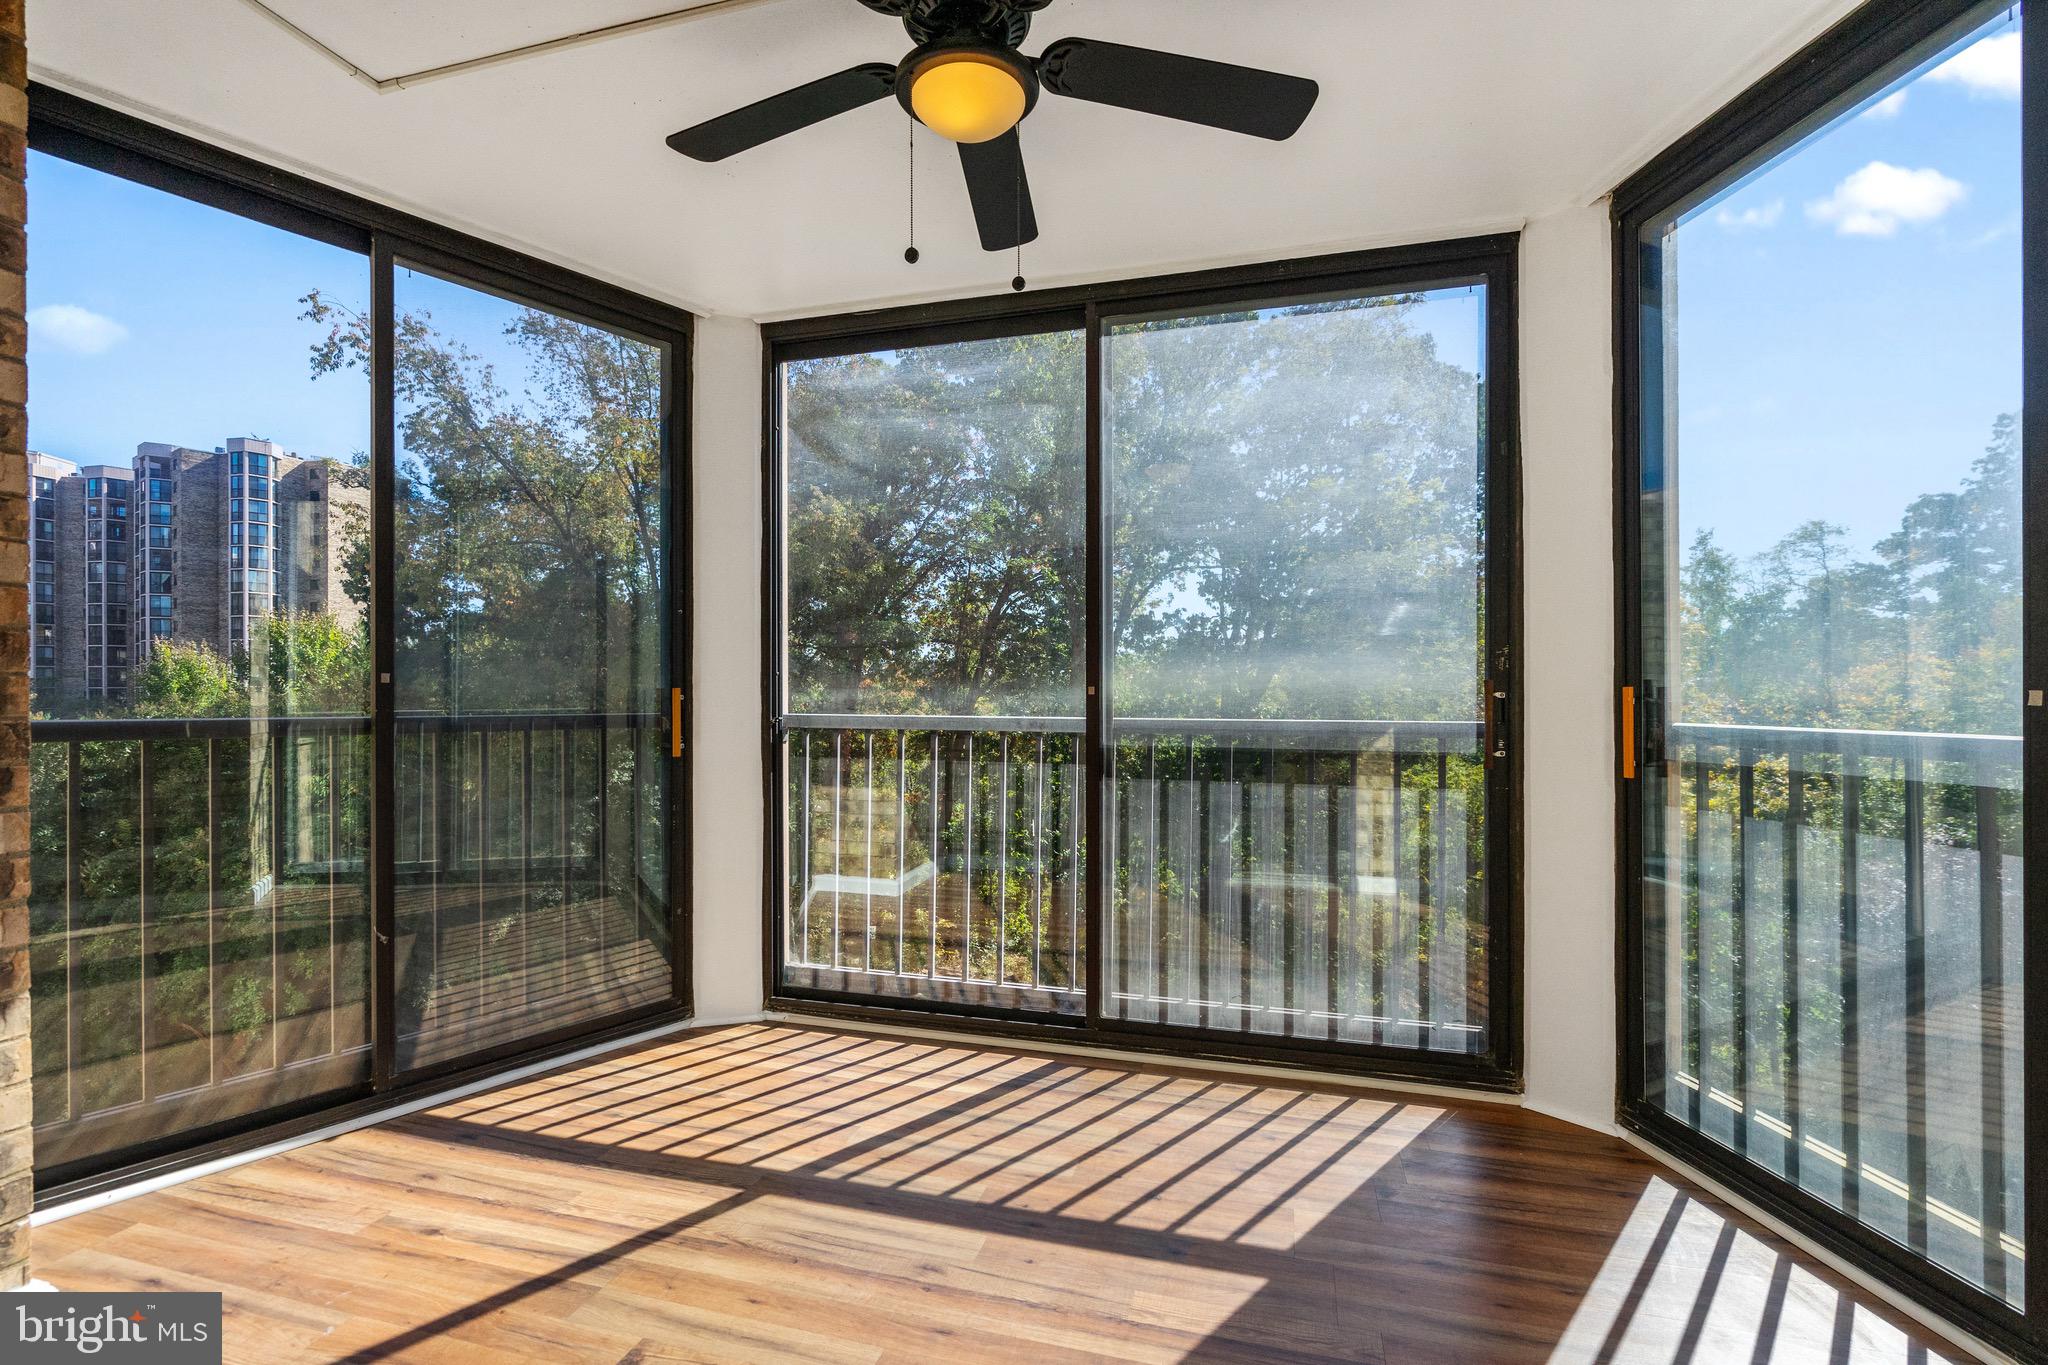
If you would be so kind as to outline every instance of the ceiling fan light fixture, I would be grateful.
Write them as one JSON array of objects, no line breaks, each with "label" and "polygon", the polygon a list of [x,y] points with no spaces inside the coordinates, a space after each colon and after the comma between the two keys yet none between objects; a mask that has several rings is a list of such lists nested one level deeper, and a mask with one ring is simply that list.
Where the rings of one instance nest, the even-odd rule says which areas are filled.
[{"label": "ceiling fan light fixture", "polygon": [[1034,87],[1010,64],[993,55],[971,48],[933,53],[918,62],[909,73],[908,104],[915,117],[933,131],[957,143],[976,144],[996,139],[1015,127],[1029,110]]}]

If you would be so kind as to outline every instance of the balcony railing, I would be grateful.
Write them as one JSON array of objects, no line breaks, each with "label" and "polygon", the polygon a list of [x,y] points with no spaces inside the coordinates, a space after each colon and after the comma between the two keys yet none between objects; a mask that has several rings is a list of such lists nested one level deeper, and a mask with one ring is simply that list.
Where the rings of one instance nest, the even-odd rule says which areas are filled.
[{"label": "balcony railing", "polygon": [[[360,715],[264,718],[38,720],[31,723],[31,964],[38,1161],[48,1168],[359,1085],[370,1077],[370,720]],[[514,1037],[537,1017],[564,1024],[667,995],[667,932],[658,783],[644,778],[666,741],[657,716],[543,713],[468,717],[402,715],[396,720],[395,859],[401,1066]]]},{"label": "balcony railing", "polygon": [[[1138,1021],[1237,1032],[1469,1052],[1485,1047],[1484,799],[1476,723],[1235,721],[1141,718],[1113,723],[1116,776],[1104,969],[1105,1013]],[[784,984],[800,988],[1069,1014],[1082,1013],[1086,992],[1079,718],[799,715],[788,717]]]},{"label": "balcony railing", "polygon": [[1079,780],[1082,723],[1064,718],[797,716],[787,718],[790,889],[786,913],[786,985],[1077,1014],[1084,1010]]},{"label": "balcony railing", "polygon": [[1648,1073],[1672,1116],[1998,1296],[2017,1293],[2024,1247],[2021,1237],[2021,740],[2015,737],[1681,724],[1662,735],[1663,763],[1646,765],[1649,886],[1645,919],[1652,1016]]}]

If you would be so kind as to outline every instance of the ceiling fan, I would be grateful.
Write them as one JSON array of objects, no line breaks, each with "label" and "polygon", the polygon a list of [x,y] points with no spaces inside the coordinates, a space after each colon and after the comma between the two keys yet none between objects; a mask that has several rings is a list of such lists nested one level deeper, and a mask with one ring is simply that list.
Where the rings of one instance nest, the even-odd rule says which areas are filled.
[{"label": "ceiling fan", "polygon": [[1033,15],[1052,0],[860,0],[868,9],[901,19],[915,47],[898,64],[867,63],[828,75],[675,133],[665,141],[673,150],[701,161],[714,162],[894,94],[910,116],[958,145],[982,246],[988,252],[1009,250],[1038,236],[1016,128],[1044,91],[1274,140],[1286,140],[1300,127],[1318,98],[1318,84],[1305,78],[1155,50],[1081,38],[1059,39],[1034,58],[1019,52]]}]

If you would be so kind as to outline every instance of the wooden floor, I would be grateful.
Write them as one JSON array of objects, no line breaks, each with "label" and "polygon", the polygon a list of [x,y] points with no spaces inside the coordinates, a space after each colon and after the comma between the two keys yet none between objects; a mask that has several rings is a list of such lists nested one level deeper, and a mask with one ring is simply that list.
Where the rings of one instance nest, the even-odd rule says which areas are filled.
[{"label": "wooden floor", "polygon": [[1510,1361],[1935,1362],[1968,1358],[1921,1335],[1616,1141],[1518,1110],[781,1025],[746,1025],[681,1035],[36,1228],[34,1271],[61,1288],[222,1290],[228,1359],[273,1364],[300,1360],[973,1362],[1019,1360],[1506,1362]]}]

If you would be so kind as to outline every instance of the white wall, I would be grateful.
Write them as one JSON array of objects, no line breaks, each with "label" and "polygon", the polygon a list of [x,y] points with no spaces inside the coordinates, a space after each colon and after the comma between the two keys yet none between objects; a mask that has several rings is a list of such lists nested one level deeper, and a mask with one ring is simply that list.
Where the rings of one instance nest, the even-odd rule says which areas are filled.
[{"label": "white wall", "polygon": [[752,1016],[761,1010],[763,846],[761,661],[761,348],[759,328],[745,320],[710,316],[697,324],[691,391],[694,603],[692,761],[694,980],[696,1017],[708,1023]]},{"label": "white wall", "polygon": [[1605,202],[1532,221],[1524,230],[1520,266],[1524,616],[1523,715],[1527,1106],[1588,1126],[1613,1130],[1616,1094],[1614,824],[1616,745],[1613,693],[1612,419],[1611,242]]}]

